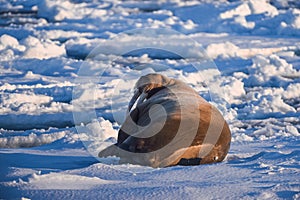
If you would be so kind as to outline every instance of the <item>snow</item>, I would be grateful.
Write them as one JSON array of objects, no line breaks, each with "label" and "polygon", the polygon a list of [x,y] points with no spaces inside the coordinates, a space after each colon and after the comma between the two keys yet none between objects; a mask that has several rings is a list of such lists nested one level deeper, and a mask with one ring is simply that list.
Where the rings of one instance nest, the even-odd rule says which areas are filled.
[{"label": "snow", "polygon": [[238,51],[240,51],[240,49],[235,45],[229,42],[224,42],[226,43],[212,44],[208,45],[206,49],[206,51],[209,57],[214,59],[218,57],[218,56],[222,56],[226,58],[227,57],[235,57]]},{"label": "snow", "polygon": [[[78,199],[265,199],[300,199],[300,159],[299,154],[300,120],[300,3],[295,0],[238,0],[234,1],[218,0],[187,1],[175,0],[153,1],[92,1],[70,0],[12,1],[2,0],[0,7],[0,174],[0,199],[55,199],[59,198]],[[195,166],[178,166],[158,169],[130,164],[120,164],[117,157],[97,158],[99,151],[116,142],[118,130],[125,118],[128,103],[133,93],[133,86],[140,76],[154,72],[160,73],[186,82],[222,112],[232,131],[232,145],[226,160],[218,164]]]},{"label": "snow", "polygon": [[57,132],[59,133],[43,134],[39,136],[34,133],[32,133],[27,136],[16,136],[10,137],[0,138],[0,144],[1,148],[11,148],[30,147],[39,146],[45,144],[47,144],[62,138],[65,136],[65,132]]},{"label": "snow", "polygon": [[44,59],[48,58],[61,56],[65,55],[65,49],[63,45],[61,46],[60,46],[54,43],[57,43],[50,40],[44,41],[42,44],[39,39],[31,36],[30,36],[23,40],[23,45],[27,47],[24,53],[23,57],[26,58],[33,58]]}]

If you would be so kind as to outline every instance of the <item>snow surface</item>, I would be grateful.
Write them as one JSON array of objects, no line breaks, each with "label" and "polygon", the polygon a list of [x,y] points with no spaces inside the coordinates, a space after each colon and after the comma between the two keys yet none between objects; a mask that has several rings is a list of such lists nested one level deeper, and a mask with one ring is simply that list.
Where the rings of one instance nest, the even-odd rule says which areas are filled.
[{"label": "snow surface", "polygon": [[[300,3],[295,0],[243,0],[230,1],[220,0],[182,1],[178,0],[148,1],[51,0],[15,1],[2,0],[0,7],[0,137],[0,199],[202,199],[300,199],[300,52]],[[224,162],[216,164],[186,167],[180,166],[158,169],[128,164],[120,165],[117,158],[97,158],[97,152],[116,141],[118,129],[123,121],[134,84],[140,76],[152,72],[157,72],[185,81],[209,101],[219,108],[228,122],[232,131],[232,144],[229,154]]]}]

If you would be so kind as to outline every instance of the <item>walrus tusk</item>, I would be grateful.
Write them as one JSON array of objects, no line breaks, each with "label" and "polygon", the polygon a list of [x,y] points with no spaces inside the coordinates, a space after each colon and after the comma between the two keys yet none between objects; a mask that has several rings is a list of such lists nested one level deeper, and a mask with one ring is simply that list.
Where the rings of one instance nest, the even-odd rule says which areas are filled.
[{"label": "walrus tusk", "polygon": [[137,101],[137,105],[141,104],[147,97],[149,95],[145,92],[140,93],[138,89],[136,89],[136,90],[133,97],[132,98],[129,103],[128,109],[127,112],[128,113],[130,112],[133,106],[139,97],[138,103]]},{"label": "walrus tusk", "polygon": [[142,92],[142,94],[141,94],[139,99],[137,103],[138,106],[140,104],[147,98],[148,94],[149,93]]},{"label": "walrus tusk", "polygon": [[139,89],[135,89],[134,94],[132,98],[129,103],[127,112],[128,114],[131,110],[131,109],[140,95],[141,95],[141,91],[140,93]]}]

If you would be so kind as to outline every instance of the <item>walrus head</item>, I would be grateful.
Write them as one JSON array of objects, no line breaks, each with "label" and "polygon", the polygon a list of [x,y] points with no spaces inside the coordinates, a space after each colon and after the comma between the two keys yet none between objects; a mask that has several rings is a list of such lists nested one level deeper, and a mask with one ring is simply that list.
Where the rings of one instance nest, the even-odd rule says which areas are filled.
[{"label": "walrus head", "polygon": [[153,95],[159,91],[165,88],[174,84],[174,80],[160,74],[149,74],[145,76],[143,76],[139,79],[135,85],[134,90],[134,94],[132,98],[129,103],[127,112],[130,112],[131,109],[139,97],[139,99],[137,103],[138,106],[141,103],[146,99],[148,99]]}]

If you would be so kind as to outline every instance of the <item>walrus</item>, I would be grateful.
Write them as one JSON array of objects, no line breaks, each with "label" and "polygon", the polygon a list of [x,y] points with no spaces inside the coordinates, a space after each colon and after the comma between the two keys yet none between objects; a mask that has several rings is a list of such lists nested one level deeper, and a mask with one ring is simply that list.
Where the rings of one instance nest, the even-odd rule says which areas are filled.
[{"label": "walrus", "polygon": [[219,162],[223,161],[229,151],[231,139],[231,133],[228,125],[219,111],[204,99],[192,88],[180,80],[169,78],[163,75],[154,73],[140,77],[136,83],[134,89],[134,94],[128,105],[127,116],[118,133],[117,143],[110,146],[100,152],[98,156],[101,157],[115,156],[120,157],[120,163],[127,163],[136,164],[153,167],[167,167],[177,165],[198,165]]}]

